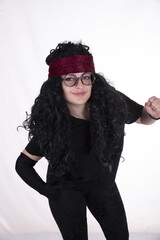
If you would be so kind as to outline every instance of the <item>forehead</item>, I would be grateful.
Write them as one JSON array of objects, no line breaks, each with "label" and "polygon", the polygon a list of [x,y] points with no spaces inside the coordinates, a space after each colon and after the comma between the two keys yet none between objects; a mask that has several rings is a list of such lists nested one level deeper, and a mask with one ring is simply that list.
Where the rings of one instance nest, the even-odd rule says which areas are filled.
[{"label": "forehead", "polygon": [[82,75],[83,73],[84,75],[84,72],[81,72],[77,73],[70,73],[66,75],[71,75],[69,74],[73,75],[76,75],[78,77]]},{"label": "forehead", "polygon": [[62,77],[64,77],[70,75],[74,75],[78,77],[79,77],[83,74],[85,73],[83,72],[79,72],[81,73],[69,73],[65,75],[62,75]]}]

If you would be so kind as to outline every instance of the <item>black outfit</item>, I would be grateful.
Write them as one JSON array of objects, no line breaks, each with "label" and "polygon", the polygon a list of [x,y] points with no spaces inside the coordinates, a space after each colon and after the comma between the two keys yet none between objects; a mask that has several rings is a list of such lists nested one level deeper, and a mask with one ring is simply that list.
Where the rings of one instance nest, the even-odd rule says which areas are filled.
[{"label": "black outfit", "polygon": [[[107,240],[129,240],[127,222],[125,212],[119,192],[115,182],[115,178],[119,162],[120,155],[117,155],[112,171],[110,172],[108,168],[103,168],[97,159],[94,149],[91,148],[90,143],[90,122],[86,120],[76,118],[71,116],[72,136],[71,134],[72,146],[72,150],[75,154],[76,160],[76,166],[69,172],[60,177],[54,176],[52,165],[49,163],[47,175],[47,184],[42,181],[33,168],[34,164],[32,159],[29,164],[22,153],[16,162],[16,169],[18,173],[23,179],[28,184],[42,194],[48,197],[51,211],[56,222],[60,230],[64,240],[88,240],[87,231],[86,206],[87,206],[100,225]],[[126,123],[131,123],[136,121],[141,115],[143,107],[130,99],[124,95],[123,95],[128,108],[128,118]],[[32,139],[26,147],[26,150],[31,154],[39,156],[43,155],[38,146]],[[28,171],[28,176],[26,172],[26,164]]]}]

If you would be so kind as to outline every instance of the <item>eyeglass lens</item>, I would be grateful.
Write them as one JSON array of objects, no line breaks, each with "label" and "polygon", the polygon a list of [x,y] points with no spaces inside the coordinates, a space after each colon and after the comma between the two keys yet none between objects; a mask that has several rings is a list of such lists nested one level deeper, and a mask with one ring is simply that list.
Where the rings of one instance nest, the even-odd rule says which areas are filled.
[{"label": "eyeglass lens", "polygon": [[93,83],[95,79],[94,75],[91,73],[85,73],[80,76],[82,77],[78,77],[74,74],[70,74],[66,75],[64,79],[63,80],[66,85],[70,87],[76,85],[78,82],[78,80],[81,80],[84,85],[89,85],[93,84]]}]

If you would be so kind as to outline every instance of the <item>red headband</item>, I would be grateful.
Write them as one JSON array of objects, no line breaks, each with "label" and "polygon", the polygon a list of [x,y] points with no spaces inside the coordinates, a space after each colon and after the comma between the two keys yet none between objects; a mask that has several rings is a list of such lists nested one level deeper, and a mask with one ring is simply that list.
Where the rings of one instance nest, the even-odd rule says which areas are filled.
[{"label": "red headband", "polygon": [[49,74],[48,76],[49,78],[61,76],[70,73],[86,72],[90,72],[94,73],[95,71],[92,55],[76,55],[74,56],[66,57],[58,59],[51,61],[50,65],[49,66]]}]

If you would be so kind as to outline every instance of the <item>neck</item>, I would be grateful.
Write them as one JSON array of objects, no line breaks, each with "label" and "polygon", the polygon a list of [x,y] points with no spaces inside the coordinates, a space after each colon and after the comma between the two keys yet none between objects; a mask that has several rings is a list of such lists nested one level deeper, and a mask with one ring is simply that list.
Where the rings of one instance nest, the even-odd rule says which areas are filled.
[{"label": "neck", "polygon": [[78,106],[76,105],[68,104],[69,111],[71,115],[77,118],[89,120],[89,112],[88,107],[85,103],[85,105],[78,105]]}]

